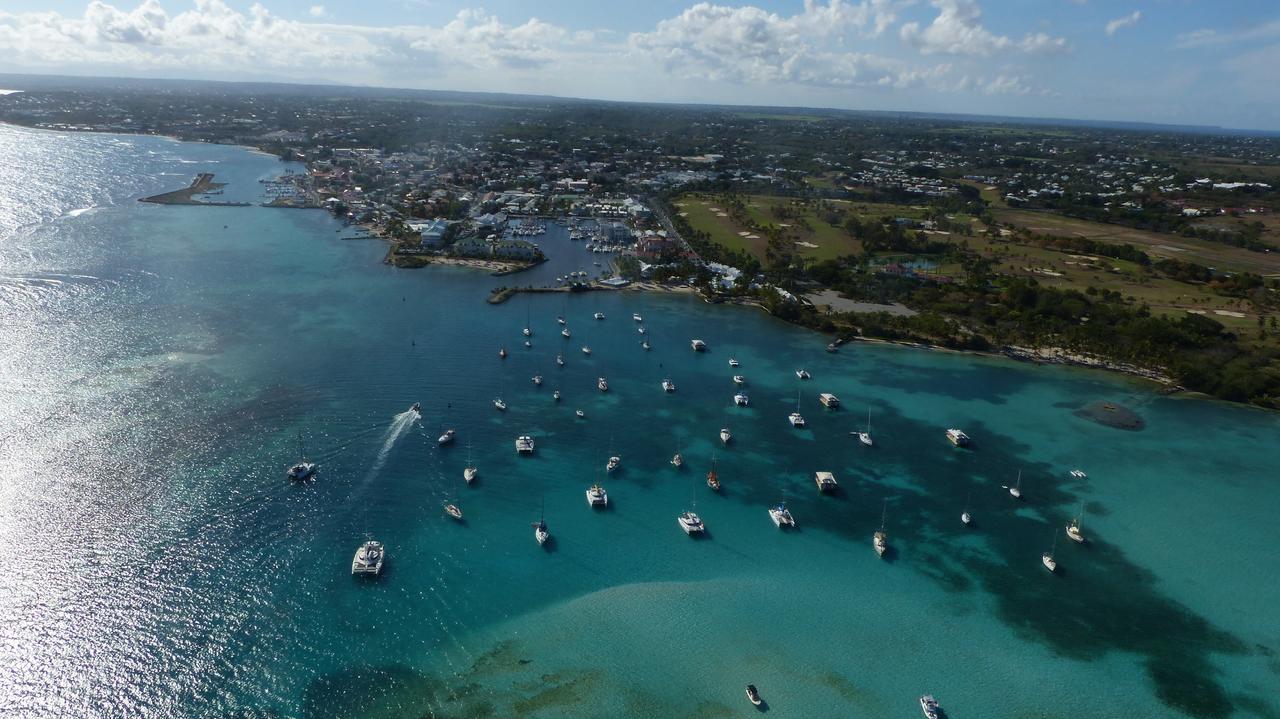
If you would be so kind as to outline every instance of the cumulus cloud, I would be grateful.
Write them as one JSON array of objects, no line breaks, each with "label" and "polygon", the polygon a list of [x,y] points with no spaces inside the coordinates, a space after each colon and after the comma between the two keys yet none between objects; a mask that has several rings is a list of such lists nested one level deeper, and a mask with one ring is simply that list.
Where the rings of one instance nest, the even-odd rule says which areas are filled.
[{"label": "cumulus cloud", "polygon": [[1125,16],[1111,20],[1105,26],[1105,33],[1109,36],[1114,36],[1119,30],[1136,25],[1141,18],[1141,12],[1136,10]]},{"label": "cumulus cloud", "polygon": [[318,18],[324,18],[327,14],[326,8],[322,5],[314,5],[309,8],[309,15]]},{"label": "cumulus cloud", "polygon": [[846,48],[849,37],[881,35],[895,20],[894,5],[886,0],[866,0],[856,5],[840,0],[821,4],[808,0],[801,11],[787,17],[752,6],[731,7],[703,2],[690,7],[675,17],[661,21],[652,32],[633,33],[627,41],[636,54],[657,58],[669,72],[686,77],[753,83],[789,82],[816,85],[849,86],[860,85],[903,86],[917,83],[941,72],[946,68],[914,68],[898,60]]},{"label": "cumulus cloud", "polygon": [[930,24],[922,28],[918,22],[904,23],[899,32],[902,41],[925,54],[943,54],[981,56],[988,56],[1000,51],[1015,50],[1032,53],[1065,51],[1068,47],[1065,39],[1052,37],[1044,33],[1029,34],[1019,41],[990,32],[981,23],[981,9],[975,0],[932,0],[930,4],[938,10],[938,14]]}]

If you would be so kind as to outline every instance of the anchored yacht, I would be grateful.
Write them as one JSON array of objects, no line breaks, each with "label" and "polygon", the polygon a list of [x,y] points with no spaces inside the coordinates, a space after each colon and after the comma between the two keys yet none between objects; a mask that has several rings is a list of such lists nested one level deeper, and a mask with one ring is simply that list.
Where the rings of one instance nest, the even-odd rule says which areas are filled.
[{"label": "anchored yacht", "polygon": [[768,513],[772,521],[778,528],[789,527],[795,527],[796,524],[790,512],[786,507],[785,502],[779,503],[779,505],[769,508]]},{"label": "anchored yacht", "polygon": [[599,377],[597,381],[597,386],[600,392],[605,392],[608,390],[608,383],[604,377]]},{"label": "anchored yacht", "polygon": [[500,398],[494,398],[493,403],[496,409],[500,411],[507,411],[507,404]]},{"label": "anchored yacht", "polygon": [[687,535],[691,535],[704,532],[706,528],[699,516],[694,511],[687,511],[680,514],[677,519],[680,526]]},{"label": "anchored yacht", "polygon": [[611,472],[615,470],[620,464],[621,459],[620,456],[611,456],[608,460],[606,466],[606,471]]},{"label": "anchored yacht", "polygon": [[699,339],[695,339],[691,340],[691,348],[696,352],[702,352],[706,350],[707,345],[703,340]]},{"label": "anchored yacht", "polygon": [[806,424],[805,420],[799,412],[793,412],[788,416],[788,420],[794,428],[804,428]]},{"label": "anchored yacht", "polygon": [[1066,526],[1066,533],[1069,538],[1080,544],[1086,543],[1086,539],[1081,530],[1079,517],[1077,517],[1072,519],[1070,523]]},{"label": "anchored yacht", "polygon": [[560,334],[566,339],[569,339],[572,335],[570,330],[566,327],[562,329]]},{"label": "anchored yacht", "polygon": [[798,379],[807,380],[811,378],[810,374],[807,370],[803,369],[798,369],[794,372]]},{"label": "anchored yacht", "polygon": [[837,489],[838,485],[833,473],[825,471],[815,472],[815,482],[820,492],[825,493],[833,492]]},{"label": "anchored yacht", "polygon": [[749,405],[749,399],[746,393],[740,392],[734,395],[734,401],[736,405],[741,407],[745,407]]},{"label": "anchored yacht", "polygon": [[922,711],[926,719],[938,719],[940,711],[940,705],[932,695],[922,695],[919,700]]},{"label": "anchored yacht", "polygon": [[682,467],[684,462],[683,458],[680,452],[676,452],[673,456],[669,463],[678,468]]},{"label": "anchored yacht", "polygon": [[556,360],[557,365],[562,367],[566,364],[562,354],[558,354]]},{"label": "anchored yacht", "polygon": [[351,571],[353,575],[376,575],[380,573],[384,563],[385,551],[381,542],[370,540],[361,545],[355,553],[352,563]]},{"label": "anchored yacht", "polygon": [[676,386],[668,377],[662,381],[662,387],[664,391],[670,393],[676,391]]},{"label": "anchored yacht", "polygon": [[606,490],[600,484],[593,484],[586,492],[586,496],[589,506],[608,506],[608,498]]},{"label": "anchored yacht", "polygon": [[545,544],[549,540],[550,536],[545,520],[541,519],[536,523],[531,524],[535,530],[535,539],[540,546]]},{"label": "anchored yacht", "polygon": [[966,447],[971,443],[971,439],[960,429],[951,428],[946,430],[946,436],[948,440],[958,447]]},{"label": "anchored yacht", "polygon": [[746,381],[744,375],[734,375],[732,379],[735,384],[739,386],[744,385]]},{"label": "anchored yacht", "polygon": [[541,386],[543,382],[543,378],[540,374],[532,377],[531,379],[532,383],[536,386]]},{"label": "anchored yacht", "polygon": [[633,320],[636,322],[643,322],[643,319],[641,315],[637,313],[633,314]]},{"label": "anchored yacht", "polygon": [[584,345],[581,349],[582,353],[586,355],[591,355],[592,351],[590,347],[586,345]]},{"label": "anchored yacht", "polygon": [[459,507],[452,503],[444,503],[444,511],[451,517],[456,520],[462,520],[463,516],[462,512]]},{"label": "anchored yacht", "polygon": [[456,436],[456,431],[453,429],[449,429],[437,438],[438,445],[445,445],[453,442]]},{"label": "anchored yacht", "polygon": [[553,393],[553,399],[558,402],[561,398],[561,394],[560,390],[556,389]]},{"label": "anchored yacht", "polygon": [[594,319],[599,320],[604,320],[605,318],[605,314],[601,312],[598,312],[594,313]]},{"label": "anchored yacht", "polygon": [[740,366],[739,361],[735,358],[729,358],[728,363],[731,368],[736,368]]},{"label": "anchored yacht", "polygon": [[535,443],[532,437],[527,435],[521,435],[515,441],[515,448],[520,455],[528,454],[534,453]]},{"label": "anchored yacht", "polygon": [[732,435],[729,428],[725,427],[720,429],[719,436],[722,443],[727,445],[732,439]]}]

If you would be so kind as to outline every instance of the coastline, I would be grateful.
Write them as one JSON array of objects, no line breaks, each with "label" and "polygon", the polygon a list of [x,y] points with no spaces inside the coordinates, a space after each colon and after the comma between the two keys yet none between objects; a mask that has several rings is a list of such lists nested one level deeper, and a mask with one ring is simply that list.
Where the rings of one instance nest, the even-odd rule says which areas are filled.
[{"label": "coastline", "polygon": [[[924,342],[884,339],[854,335],[847,339],[853,341],[898,345],[911,348],[975,355],[1042,364],[1055,364],[1108,371],[1150,381],[1163,386],[1165,393],[1185,392],[1173,379],[1159,371],[1088,355],[1070,352],[1062,348],[1032,348],[1008,346],[999,351],[960,350]],[[396,242],[371,223],[351,223],[369,233],[369,239],[379,239],[392,243],[384,262],[405,269],[419,268],[432,264],[465,267],[488,271],[496,276],[515,273],[532,266],[513,267],[499,261],[429,255],[402,255],[398,257],[422,257],[414,262],[399,266],[394,262]],[[767,309],[756,300],[740,298],[709,299],[695,288],[686,286],[671,287],[649,282],[634,282],[623,288],[590,285],[583,290],[610,290],[698,294],[709,304],[727,303],[756,307],[768,313]],[[84,133],[126,136],[159,137],[176,142],[191,142],[201,144],[215,144],[164,133],[136,133],[93,129],[51,128],[8,122],[4,124],[29,130],[56,133]],[[279,156],[260,147],[228,142],[223,146],[239,148],[252,153],[275,157]],[[511,290],[491,295],[487,300],[496,305],[521,291],[538,291],[537,288]],[[786,322],[809,329],[820,335],[822,331],[802,323],[779,318]],[[544,288],[540,291],[568,291],[569,288]],[[1249,403],[1229,402],[1234,405]],[[192,202],[191,204],[218,204]]]}]

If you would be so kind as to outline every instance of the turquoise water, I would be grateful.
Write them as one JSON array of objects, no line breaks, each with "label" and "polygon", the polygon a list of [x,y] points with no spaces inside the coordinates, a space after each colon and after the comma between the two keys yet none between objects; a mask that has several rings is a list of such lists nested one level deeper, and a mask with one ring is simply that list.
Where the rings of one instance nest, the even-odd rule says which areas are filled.
[{"label": "turquoise water", "polygon": [[[401,272],[380,264],[384,245],[356,240],[321,212],[139,205],[133,198],[176,187],[203,169],[230,183],[222,199],[253,199],[282,163],[241,149],[142,138],[0,130],[0,616],[0,713],[15,716],[187,717],[725,716],[749,713],[741,686],[756,683],[775,717],[918,716],[916,696],[934,692],[952,717],[1277,716],[1280,622],[1272,608],[1280,575],[1275,547],[1277,415],[1152,392],[1148,386],[1106,374],[875,345],[823,353],[826,339],[750,310],[635,292],[521,296],[499,307],[483,302],[491,286],[532,282],[450,267]],[[1073,416],[1073,409],[1102,398],[1133,406],[1148,423],[1141,433],[1108,429]],[[353,581],[349,559],[366,536],[387,543],[388,569],[377,581]],[[293,486],[283,479],[300,431],[321,468],[314,483]],[[1087,546],[1057,540],[1058,576],[1039,565],[1060,527],[1083,506]],[[591,512],[583,496],[612,450],[624,466],[606,479],[611,509]],[[701,542],[682,535],[674,517],[695,502],[710,531]],[[552,276],[590,263],[546,237]],[[752,407],[734,408],[729,356],[741,359]],[[765,509],[785,496],[800,530],[779,533]],[[843,492],[819,498],[811,478],[817,469],[835,472]],[[884,506],[892,550],[884,562],[870,547]],[[849,436],[871,408],[877,447],[864,448]],[[951,448],[941,431],[961,426],[976,440],[970,452]],[[555,541],[539,549],[529,525],[544,511]],[[714,451],[725,488],[717,497],[702,483]],[[535,457],[516,457],[513,438],[528,432],[539,441]],[[643,314],[654,351],[642,352],[631,312]],[[481,478],[469,488],[460,481],[469,446]],[[1022,470],[1025,502],[1016,505],[1003,488]],[[466,523],[447,521],[439,507],[448,499],[464,508]],[[788,427],[798,390],[808,430]],[[815,398],[830,390],[846,405],[827,413]],[[554,317],[564,311],[575,336],[564,342]],[[414,400],[425,408],[419,424],[401,414]],[[451,426],[459,440],[439,449],[434,438]],[[967,499],[976,523],[967,531],[958,519]],[[521,347],[526,317],[535,331],[532,350]],[[688,463],[681,471],[666,462],[679,447]],[[736,436],[727,449],[716,438],[722,425]],[[499,393],[511,406],[503,415],[489,403]],[[704,355],[689,350],[695,336],[711,345]]]}]

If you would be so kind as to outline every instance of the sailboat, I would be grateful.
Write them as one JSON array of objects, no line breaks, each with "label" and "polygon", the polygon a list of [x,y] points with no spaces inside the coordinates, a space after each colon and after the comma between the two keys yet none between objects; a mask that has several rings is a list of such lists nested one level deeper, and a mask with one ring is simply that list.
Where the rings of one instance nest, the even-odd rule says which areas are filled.
[{"label": "sailboat", "polygon": [[867,446],[873,446],[873,440],[870,432],[871,416],[871,411],[869,407],[867,417],[866,431],[856,433],[860,442]]},{"label": "sailboat", "polygon": [[302,437],[299,430],[297,437],[299,448],[299,462],[287,469],[287,476],[290,480],[301,481],[310,477],[316,472],[317,464],[306,461],[303,446]]},{"label": "sailboat", "polygon": [[968,494],[966,500],[966,504],[961,516],[962,523],[969,527],[972,523],[972,517],[969,511],[969,505],[971,497],[971,493]]},{"label": "sailboat", "polygon": [[468,442],[468,449],[467,462],[464,470],[463,477],[467,484],[469,484],[475,479],[478,474],[478,468],[472,464],[471,453],[471,446]]},{"label": "sailboat", "polygon": [[790,527],[794,528],[796,525],[795,521],[785,503],[785,499],[777,505],[768,509],[768,514],[775,525],[779,528]]},{"label": "sailboat", "polygon": [[876,552],[879,557],[883,557],[887,549],[887,534],[885,531],[885,524],[887,513],[887,500],[886,498],[882,511],[882,522],[879,530],[873,535],[873,545]]},{"label": "sailboat", "polygon": [[531,524],[535,531],[535,539],[540,546],[544,545],[550,538],[550,534],[545,521],[545,513],[544,510],[540,512],[540,518],[538,522]]},{"label": "sailboat", "polygon": [[717,460],[713,451],[712,465],[706,477],[707,486],[714,491],[719,491],[721,486],[718,476],[717,469]]},{"label": "sailboat", "polygon": [[525,326],[522,331],[522,333],[526,338],[532,336],[532,332],[530,318],[530,313],[529,304],[527,301],[526,306],[526,322]]},{"label": "sailboat", "polygon": [[456,520],[463,520],[463,513],[457,505],[446,501],[443,506],[445,512],[452,518]]},{"label": "sailboat", "polygon": [[1051,572],[1056,572],[1057,567],[1057,563],[1054,557],[1054,553],[1056,552],[1056,543],[1057,533],[1055,529],[1052,549],[1048,552],[1042,554],[1042,564]]},{"label": "sailboat", "polygon": [[679,468],[683,466],[684,461],[678,445],[676,452],[671,459],[670,462],[674,467]]},{"label": "sailboat", "polygon": [[722,443],[726,445],[732,440],[732,434],[728,427],[722,427],[719,433],[719,437]]},{"label": "sailboat", "polygon": [[1083,544],[1087,541],[1080,528],[1080,519],[1083,512],[1083,505],[1080,511],[1071,521],[1066,528],[1066,533],[1069,538],[1078,543]]},{"label": "sailboat", "polygon": [[606,472],[612,472],[620,465],[621,457],[613,454],[613,448],[612,443],[613,439],[611,436],[609,446],[609,457],[606,466]]},{"label": "sailboat", "polygon": [[557,365],[561,367],[565,366],[565,361],[562,354],[558,354],[556,360]]},{"label": "sailboat", "polygon": [[788,420],[793,427],[797,428],[801,428],[805,427],[805,421],[803,417],[799,412],[800,398],[800,392],[798,389],[797,394],[796,410],[788,416]]},{"label": "sailboat", "polygon": [[696,489],[691,480],[691,509],[680,514],[677,518],[678,523],[687,535],[701,534],[705,531],[705,527],[700,517],[696,512]]},{"label": "sailboat", "polygon": [[1010,495],[1017,499],[1021,499],[1022,495],[1020,487],[1021,483],[1021,477],[1022,473],[1020,469],[1019,471],[1017,481],[1014,487],[1009,488]]}]

